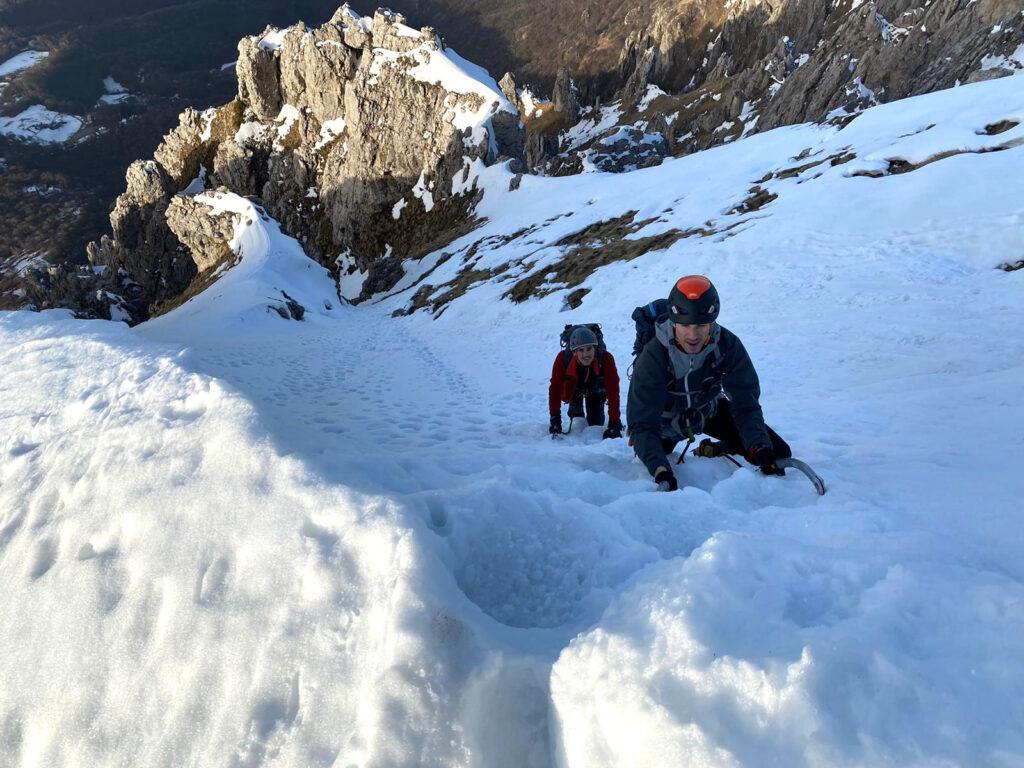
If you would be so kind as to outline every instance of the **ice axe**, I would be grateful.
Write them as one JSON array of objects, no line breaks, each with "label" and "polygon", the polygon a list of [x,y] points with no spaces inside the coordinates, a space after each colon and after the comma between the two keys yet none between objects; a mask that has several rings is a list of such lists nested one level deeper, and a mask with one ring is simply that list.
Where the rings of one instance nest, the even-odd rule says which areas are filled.
[{"label": "ice axe", "polygon": [[[815,473],[807,463],[795,458],[776,459],[776,465],[782,468],[792,468],[798,470],[808,478],[820,495],[825,495],[827,488],[821,477]],[[708,458],[725,457],[738,466],[742,466],[729,453],[724,443],[704,439],[693,451],[694,455]]]},{"label": "ice axe", "polygon": [[569,422],[569,426],[568,430],[563,431],[551,434],[552,440],[556,440],[560,438],[564,435],[568,435],[572,432],[573,420],[570,416]]},{"label": "ice axe", "polygon": [[827,489],[823,479],[806,463],[798,459],[791,458],[776,459],[776,465],[783,468],[790,468],[797,469],[807,477],[820,495],[825,495]]}]

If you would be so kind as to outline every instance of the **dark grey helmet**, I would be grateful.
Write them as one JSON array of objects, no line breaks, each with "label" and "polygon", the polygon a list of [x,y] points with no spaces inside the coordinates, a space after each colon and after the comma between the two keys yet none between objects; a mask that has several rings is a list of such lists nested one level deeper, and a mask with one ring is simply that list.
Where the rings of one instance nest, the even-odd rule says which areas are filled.
[{"label": "dark grey helmet", "polygon": [[572,331],[569,342],[569,351],[574,352],[579,348],[592,345],[596,347],[599,343],[596,335],[591,329],[584,326],[579,326]]}]

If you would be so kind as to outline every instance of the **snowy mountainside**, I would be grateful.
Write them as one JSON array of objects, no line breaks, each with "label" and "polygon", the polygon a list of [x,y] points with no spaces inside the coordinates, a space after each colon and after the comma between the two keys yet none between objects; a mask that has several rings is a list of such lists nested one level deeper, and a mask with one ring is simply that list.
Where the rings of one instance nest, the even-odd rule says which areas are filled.
[{"label": "snowy mountainside", "polygon": [[[482,283],[481,291],[516,300],[557,293],[569,309],[580,305],[587,293],[601,290],[604,284],[586,282],[596,267],[665,249],[670,257],[698,258],[709,251],[750,251],[748,240],[762,240],[766,230],[785,229],[784,236],[871,239],[917,213],[941,229],[960,227],[956,214],[965,205],[962,196],[930,195],[927,188],[952,184],[968,161],[979,195],[991,196],[990,186],[1013,198],[1016,169],[1003,152],[1020,148],[1024,140],[1020,81],[1008,79],[984,88],[962,88],[871,109],[845,126],[807,124],[752,137],[737,148],[713,148],[663,170],[647,169],[615,178],[602,173],[560,178],[523,176],[515,193],[503,195],[507,177],[502,168],[487,169],[481,179],[488,192],[476,210],[488,223],[420,262],[406,262],[406,274],[389,295],[405,298],[404,313],[427,309],[439,316],[460,292]],[[990,208],[973,203],[992,224],[985,237],[958,238],[954,259],[968,259],[973,267],[996,266],[1016,260],[1021,236],[1013,218],[999,217]],[[646,291],[661,294],[663,289],[637,285],[644,277],[625,283],[634,291],[633,304],[642,303]],[[786,259],[774,258],[779,267],[802,256],[785,249]],[[715,271],[734,266],[717,261]]]},{"label": "snowy mountainside", "polygon": [[[240,260],[213,287],[160,318],[136,327],[25,313],[0,315],[0,579],[10,588],[0,606],[0,762],[18,765],[441,766],[1015,766],[1024,761],[1021,653],[1024,648],[1024,543],[1020,524],[1024,318],[1019,272],[996,269],[1024,259],[1024,91],[1007,78],[875,107],[845,126],[794,125],[628,174],[514,179],[503,165],[480,169],[482,227],[406,268],[396,289],[359,308],[330,302],[331,279],[250,203],[227,193],[210,201],[237,216],[232,245]],[[660,495],[623,441],[602,441],[598,427],[551,441],[546,432],[546,381],[564,323],[599,321],[624,373],[632,340],[630,312],[690,271],[710,275],[723,297],[722,323],[741,336],[759,371],[766,418],[830,484],[823,498],[798,474],[775,479],[715,458],[675,465],[683,491]],[[274,311],[283,290],[307,308],[300,322]]]}]

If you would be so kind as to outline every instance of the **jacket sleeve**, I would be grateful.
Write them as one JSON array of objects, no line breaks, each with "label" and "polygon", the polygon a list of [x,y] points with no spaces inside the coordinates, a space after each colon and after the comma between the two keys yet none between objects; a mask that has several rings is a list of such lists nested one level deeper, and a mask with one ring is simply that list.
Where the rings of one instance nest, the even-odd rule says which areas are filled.
[{"label": "jacket sleeve", "polygon": [[665,406],[668,382],[668,363],[661,353],[665,350],[657,343],[649,343],[636,361],[627,399],[627,416],[630,435],[636,455],[653,476],[659,467],[670,467],[661,440],[662,413]]},{"label": "jacket sleeve", "polygon": [[552,369],[551,377],[549,387],[549,416],[553,417],[560,414],[560,403],[564,380],[565,365],[563,359],[564,352],[559,352],[555,359]]},{"label": "jacket sleeve", "polygon": [[733,417],[740,435],[745,451],[758,444],[768,446],[772,445],[764,422],[762,410],[759,403],[760,391],[758,376],[751,360],[740,340],[734,337],[732,347],[726,355],[726,368],[723,379],[723,385],[729,397]]},{"label": "jacket sleeve", "polygon": [[605,352],[603,363],[605,384],[608,406],[609,424],[621,424],[620,401],[620,381],[614,358],[610,352]]}]

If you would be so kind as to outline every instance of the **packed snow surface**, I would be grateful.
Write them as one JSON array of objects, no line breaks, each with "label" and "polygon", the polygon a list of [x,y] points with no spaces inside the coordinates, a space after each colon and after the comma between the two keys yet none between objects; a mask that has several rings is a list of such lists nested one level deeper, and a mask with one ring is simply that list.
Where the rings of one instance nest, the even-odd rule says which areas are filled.
[{"label": "packed snow surface", "polygon": [[[483,227],[409,268],[395,294],[355,309],[337,300],[331,279],[257,207],[234,195],[203,194],[211,210],[237,217],[232,245],[240,260],[214,286],[169,314],[140,326],[78,321],[60,312],[0,315],[0,759],[2,765],[449,766],[600,768],[607,766],[1021,766],[1024,762],[1024,531],[1021,521],[1024,365],[1023,273],[994,269],[1024,255],[1024,93],[1009,77],[866,110],[844,129],[809,125],[784,128],[631,174],[524,179],[515,193],[503,166],[481,172]],[[633,334],[630,312],[688,273],[707,273],[722,295],[721,323],[740,336],[759,370],[766,418],[830,484],[822,498],[800,474],[771,478],[721,459],[690,459],[674,468],[684,490],[660,495],[623,440],[602,441],[597,426],[552,441],[547,434],[547,379],[564,323],[599,322],[624,374]],[[501,297],[515,277],[547,269],[564,253],[566,236],[631,211],[643,226],[630,239],[703,226],[707,232],[595,272],[580,309],[563,311],[565,289],[516,305]],[[469,289],[440,315],[389,316],[407,304],[419,277],[441,286],[472,255],[475,270],[514,266]],[[754,181],[778,196],[755,211],[737,212]],[[302,323],[281,318],[285,292],[308,310]],[[1006,120],[1019,124],[990,137],[984,128]]]}]

